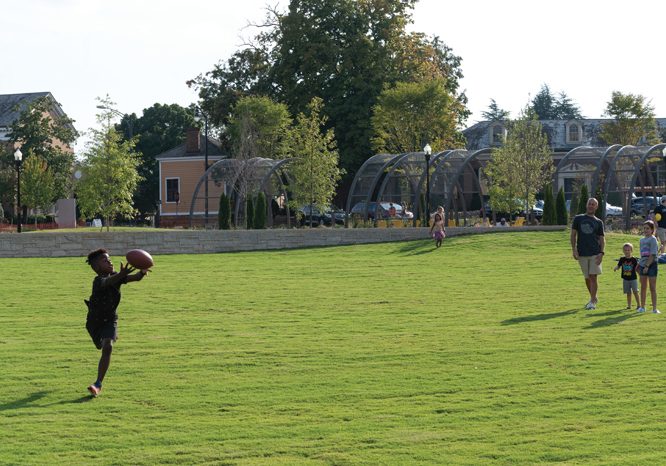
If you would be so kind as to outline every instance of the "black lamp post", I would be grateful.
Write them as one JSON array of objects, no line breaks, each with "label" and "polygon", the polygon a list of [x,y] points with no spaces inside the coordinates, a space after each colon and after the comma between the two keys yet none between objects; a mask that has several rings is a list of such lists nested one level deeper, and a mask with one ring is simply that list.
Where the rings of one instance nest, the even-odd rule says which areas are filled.
[{"label": "black lamp post", "polygon": [[423,149],[425,157],[426,163],[426,216],[425,218],[427,223],[426,226],[429,226],[430,212],[430,180],[429,169],[430,157],[432,153],[432,150],[430,145],[427,143]]},{"label": "black lamp post", "polygon": [[[205,147],[204,152],[204,173],[206,173],[209,167],[208,160],[208,115],[204,112],[198,107],[196,107],[195,120],[196,118],[199,122],[203,117],[204,123]],[[208,224],[209,213],[208,198],[209,194],[208,189],[208,176],[206,175],[204,182],[204,227],[207,228]]]},{"label": "black lamp post", "polygon": [[17,221],[17,232],[20,233],[22,232],[22,213],[21,194],[20,185],[21,187],[20,179],[22,160],[23,155],[19,148],[14,153],[14,157],[16,166],[17,174],[17,214],[18,212]]}]

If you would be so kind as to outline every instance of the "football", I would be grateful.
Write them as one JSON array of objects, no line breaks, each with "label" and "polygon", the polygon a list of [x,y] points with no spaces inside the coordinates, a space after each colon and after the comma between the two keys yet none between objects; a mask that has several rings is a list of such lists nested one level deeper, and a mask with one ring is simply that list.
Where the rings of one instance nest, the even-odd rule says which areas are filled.
[{"label": "football", "polygon": [[662,217],[663,216],[659,213],[658,212],[655,216],[655,220],[658,221],[660,221]]},{"label": "football", "polygon": [[152,257],[149,253],[141,249],[134,249],[127,252],[126,257],[127,262],[132,266],[138,269],[143,270],[148,269],[154,265]]}]

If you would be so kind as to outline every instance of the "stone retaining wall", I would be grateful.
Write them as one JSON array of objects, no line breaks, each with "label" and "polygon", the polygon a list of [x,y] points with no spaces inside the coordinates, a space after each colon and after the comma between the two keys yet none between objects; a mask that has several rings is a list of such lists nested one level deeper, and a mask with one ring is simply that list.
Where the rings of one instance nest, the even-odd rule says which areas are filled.
[{"label": "stone retaining wall", "polygon": [[[129,232],[125,231],[66,233],[51,232],[13,233],[0,234],[0,258],[23,257],[51,257],[84,256],[90,251],[102,247],[106,248],[114,255],[122,254],[128,250],[138,248],[144,249],[153,254],[175,254],[179,253],[192,254],[315,247],[416,240],[428,238],[428,228],[334,228],[320,228],[310,229],[297,229],[249,230],[163,230]],[[485,227],[447,227],[447,236],[453,236],[468,234],[495,233],[523,231],[552,231],[566,229],[562,226],[542,226],[534,227],[491,228]]]}]

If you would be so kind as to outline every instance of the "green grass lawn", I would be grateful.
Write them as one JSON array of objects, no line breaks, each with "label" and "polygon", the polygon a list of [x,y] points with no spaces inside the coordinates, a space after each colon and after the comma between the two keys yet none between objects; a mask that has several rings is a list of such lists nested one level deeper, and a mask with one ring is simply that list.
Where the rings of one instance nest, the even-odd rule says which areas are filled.
[{"label": "green grass lawn", "polygon": [[664,385],[666,315],[639,315],[627,310],[619,276],[611,270],[625,240],[639,238],[609,234],[604,274],[600,278],[600,308],[584,312],[587,296],[577,264],[571,257],[567,232],[499,234],[450,238],[436,251],[430,241],[270,252],[157,256],[154,272],[142,282],[124,286],[117,343],[102,394],[96,400],[87,397],[86,386],[95,379],[98,354],[84,328],[84,299],[89,295],[93,274],[82,258],[42,259],[0,259],[0,464],[309,464],[523,464],[648,465],[665,464],[666,396]]}]

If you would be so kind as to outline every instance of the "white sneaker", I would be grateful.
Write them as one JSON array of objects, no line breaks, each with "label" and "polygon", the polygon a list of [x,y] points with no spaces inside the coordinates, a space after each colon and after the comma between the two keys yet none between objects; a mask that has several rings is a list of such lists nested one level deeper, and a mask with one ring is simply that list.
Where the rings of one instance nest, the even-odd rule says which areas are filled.
[{"label": "white sneaker", "polygon": [[652,313],[653,312],[655,314],[661,314],[661,312],[657,309],[653,309]]},{"label": "white sneaker", "polygon": [[588,310],[590,310],[595,309],[595,305],[590,301],[585,305],[585,309]]},{"label": "white sneaker", "polygon": [[645,312],[645,308],[641,307],[640,306],[637,310],[638,313],[643,313]]}]

